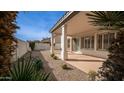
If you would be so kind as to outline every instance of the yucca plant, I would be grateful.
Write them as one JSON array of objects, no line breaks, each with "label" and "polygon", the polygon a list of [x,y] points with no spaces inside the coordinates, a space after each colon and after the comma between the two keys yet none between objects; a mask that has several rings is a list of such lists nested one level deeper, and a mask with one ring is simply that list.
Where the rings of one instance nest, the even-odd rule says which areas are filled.
[{"label": "yucca plant", "polygon": [[36,70],[39,71],[42,69],[43,69],[43,64],[42,60],[41,60],[38,58],[34,60],[34,65]]},{"label": "yucca plant", "polygon": [[45,72],[36,72],[34,73],[33,74],[31,80],[32,81],[47,81],[49,79],[50,73],[46,74]]},{"label": "yucca plant", "polygon": [[50,74],[46,74],[45,72],[37,71],[34,65],[34,62],[32,62],[36,59],[29,57],[31,58],[25,58],[27,59],[23,58],[19,59],[15,64],[13,64],[11,69],[10,70],[10,77],[11,77],[13,81],[35,81],[40,80],[44,81],[48,80]]}]

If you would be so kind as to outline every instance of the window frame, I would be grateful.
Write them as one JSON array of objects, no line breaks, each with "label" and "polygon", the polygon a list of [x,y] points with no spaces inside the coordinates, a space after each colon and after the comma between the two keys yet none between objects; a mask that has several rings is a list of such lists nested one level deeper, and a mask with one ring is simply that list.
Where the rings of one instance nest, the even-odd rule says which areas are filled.
[{"label": "window frame", "polygon": [[[94,35],[83,36],[81,37],[81,49],[94,49],[94,42],[95,40],[94,40],[95,38],[94,38]],[[92,40],[92,39],[94,39]],[[93,43],[92,42],[93,41]],[[84,43],[82,44],[82,43]],[[93,44],[93,45],[92,44]]]},{"label": "window frame", "polygon": [[[104,51],[108,50],[110,43],[110,34],[115,34],[113,35],[115,39],[116,37],[116,32],[105,32],[105,33],[101,33],[97,34],[97,46],[97,50]],[[101,35],[102,37],[102,48],[98,48],[99,44],[98,46],[98,39],[99,37],[98,36]],[[108,48],[104,47],[105,42],[104,44],[105,36],[107,33],[108,37],[107,40],[108,38],[107,42],[108,41],[107,47]]]}]

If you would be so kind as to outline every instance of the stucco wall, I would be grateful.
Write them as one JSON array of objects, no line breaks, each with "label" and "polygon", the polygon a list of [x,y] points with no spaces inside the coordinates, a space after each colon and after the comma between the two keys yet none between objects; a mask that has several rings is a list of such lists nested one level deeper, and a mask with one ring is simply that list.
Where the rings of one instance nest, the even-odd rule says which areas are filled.
[{"label": "stucco wall", "polygon": [[13,56],[11,60],[14,61],[18,60],[16,59],[22,57],[26,52],[30,51],[29,43],[18,39],[17,42],[17,49],[16,47],[14,54],[13,52]]},{"label": "stucco wall", "polygon": [[35,50],[49,50],[50,48],[50,44],[46,43],[35,43]]},{"label": "stucco wall", "polygon": [[89,55],[102,58],[107,58],[109,53],[106,51],[101,51],[103,50],[99,51],[101,50],[94,51],[96,50],[90,50],[82,49],[81,52],[83,54]]},{"label": "stucco wall", "polygon": [[61,50],[61,43],[55,43],[54,49],[59,50]]}]

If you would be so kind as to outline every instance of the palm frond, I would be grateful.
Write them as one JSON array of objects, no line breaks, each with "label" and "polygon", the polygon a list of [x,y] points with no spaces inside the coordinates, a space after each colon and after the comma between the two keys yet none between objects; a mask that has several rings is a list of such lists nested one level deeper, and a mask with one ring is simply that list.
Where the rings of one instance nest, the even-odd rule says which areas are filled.
[{"label": "palm frond", "polygon": [[98,26],[99,26],[106,29],[119,29],[124,28],[124,12],[122,11],[91,11],[93,12],[89,13],[86,14],[90,20],[89,22],[93,24],[91,25]]}]

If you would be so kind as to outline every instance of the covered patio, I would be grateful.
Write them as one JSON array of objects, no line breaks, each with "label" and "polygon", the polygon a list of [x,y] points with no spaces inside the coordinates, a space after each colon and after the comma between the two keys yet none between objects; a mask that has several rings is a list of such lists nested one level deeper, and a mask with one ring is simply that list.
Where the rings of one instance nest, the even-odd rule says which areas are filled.
[{"label": "covered patio", "polygon": [[[95,71],[97,71],[99,67],[101,67],[102,64],[105,59],[102,59],[107,57],[107,53],[109,53],[105,51],[101,51],[97,49],[97,34],[100,32],[94,26],[90,25],[88,17],[85,14],[89,12],[75,12],[71,11],[73,12],[68,12],[63,18],[59,20],[55,26],[51,29],[51,54],[55,54],[57,56],[62,60],[70,64],[87,73],[92,70]],[[92,55],[93,56],[88,56],[88,55]],[[85,37],[85,41],[84,39],[83,37]],[[93,57],[96,56],[98,57]],[[102,58],[99,58],[100,57]]]},{"label": "covered patio", "polygon": [[[104,60],[105,62],[105,59],[91,56],[86,55],[78,54],[72,52],[68,52],[68,58],[65,62],[69,63],[70,65],[74,66],[82,71],[85,71],[83,72],[88,73],[90,71],[98,71],[99,67],[101,67],[103,62]],[[59,50],[55,50],[55,55],[60,59],[61,59],[60,52]]]},{"label": "covered patio", "polygon": [[[67,51],[71,51],[70,52],[74,51],[80,53],[82,50],[81,45],[82,47],[81,43],[81,39],[82,35],[92,34],[95,35],[96,29],[94,32],[94,27],[90,25],[89,26],[87,15],[86,17],[85,13],[82,12],[78,13],[80,12],[75,12],[71,11],[73,12],[69,12],[59,21],[57,23],[51,30],[51,53],[54,53],[55,45],[58,43],[60,43],[61,57],[62,60],[64,60],[68,59]],[[94,50],[96,50],[96,46],[94,43]],[[94,41],[96,44],[96,39]],[[68,41],[69,39],[69,43]]]}]

